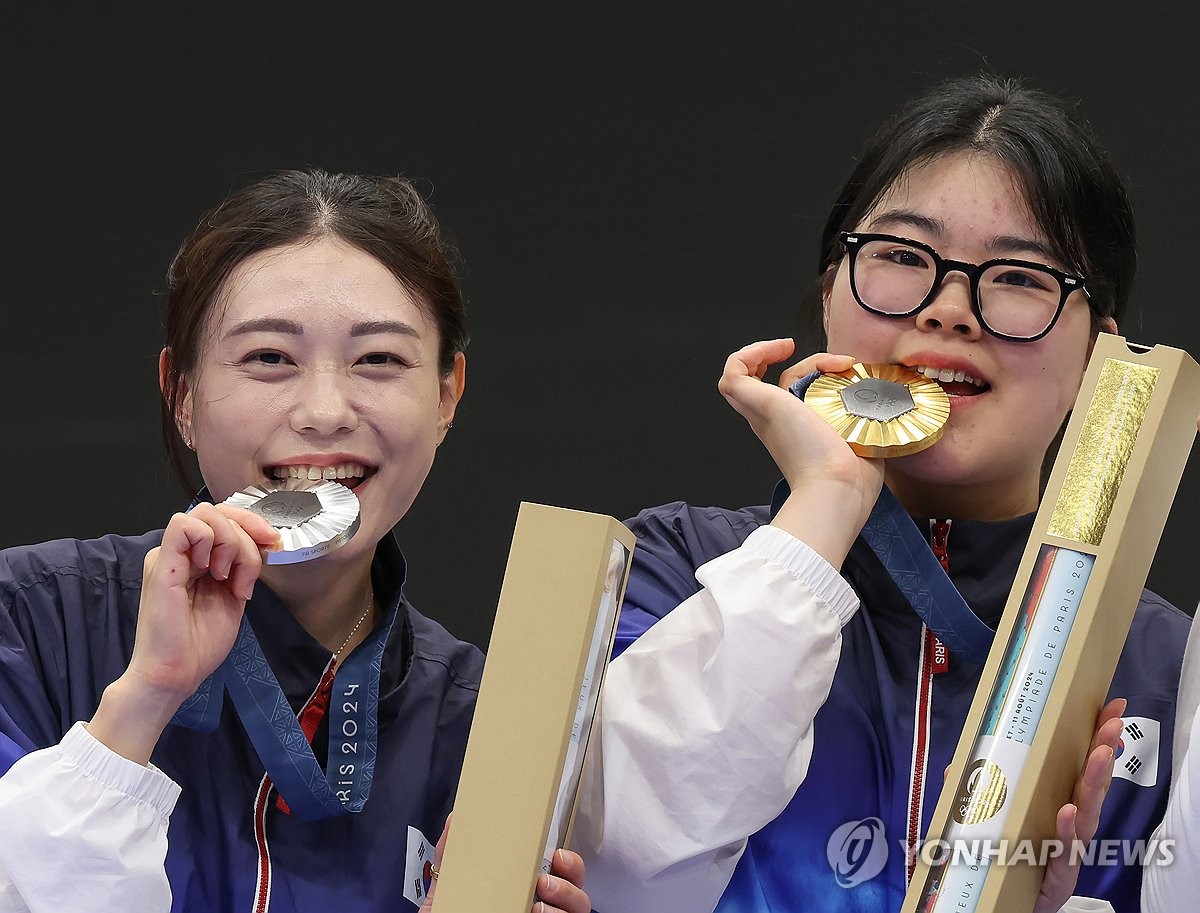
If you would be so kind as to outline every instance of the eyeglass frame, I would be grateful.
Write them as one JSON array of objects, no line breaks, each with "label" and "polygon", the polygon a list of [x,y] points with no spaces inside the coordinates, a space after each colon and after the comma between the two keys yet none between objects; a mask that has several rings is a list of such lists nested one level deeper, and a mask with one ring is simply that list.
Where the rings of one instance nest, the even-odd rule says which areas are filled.
[{"label": "eyeglass frame", "polygon": [[[977,264],[942,257],[932,246],[919,241],[885,233],[868,233],[841,231],[837,238],[848,256],[851,291],[857,303],[868,312],[884,317],[905,318],[914,316],[933,302],[949,272],[960,272],[968,276],[971,292],[972,311],[984,330],[996,338],[1014,342],[1033,342],[1045,337],[1055,326],[1065,306],[1066,300],[1074,291],[1081,290],[1091,300],[1083,277],[1067,273],[1047,264],[1011,258],[996,258]],[[1005,265],[1035,270],[1048,274],[1058,282],[1060,293],[1058,305],[1046,328],[1034,336],[1016,336],[1002,333],[992,328],[983,316],[980,298],[979,282],[983,273],[992,267]],[[934,280],[925,298],[915,307],[905,312],[882,311],[865,303],[859,293],[855,279],[855,262],[859,251],[864,244],[871,241],[891,241],[917,248],[929,254],[935,265]]]}]

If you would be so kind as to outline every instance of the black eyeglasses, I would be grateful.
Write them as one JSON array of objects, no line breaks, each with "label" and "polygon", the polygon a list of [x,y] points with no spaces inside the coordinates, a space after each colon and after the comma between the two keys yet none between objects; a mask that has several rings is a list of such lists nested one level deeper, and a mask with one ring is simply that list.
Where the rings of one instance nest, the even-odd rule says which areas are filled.
[{"label": "black eyeglasses", "polygon": [[973,310],[982,327],[996,338],[1027,343],[1042,338],[1053,328],[1070,294],[1078,289],[1087,294],[1083,277],[1071,275],[1045,264],[1017,259],[992,259],[980,264],[942,258],[932,247],[921,242],[887,234],[840,232],[839,239],[849,256],[851,289],[857,302],[867,311],[884,316],[902,318],[915,315],[932,302],[949,272],[964,272],[970,283]]}]

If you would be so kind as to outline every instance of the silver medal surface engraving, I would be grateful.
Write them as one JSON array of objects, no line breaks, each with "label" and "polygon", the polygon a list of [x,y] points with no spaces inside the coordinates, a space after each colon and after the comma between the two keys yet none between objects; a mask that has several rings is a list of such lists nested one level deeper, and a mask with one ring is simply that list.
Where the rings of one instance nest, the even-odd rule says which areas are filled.
[{"label": "silver medal surface engraving", "polygon": [[904,384],[875,377],[868,377],[860,379],[839,391],[846,412],[855,416],[882,422],[891,421],[913,410],[916,405],[909,388]]},{"label": "silver medal surface engraving", "polygon": [[323,510],[320,500],[316,494],[311,491],[292,491],[282,490],[271,492],[248,507],[249,510],[262,516],[277,528],[292,528],[301,525],[319,515]]},{"label": "silver medal surface engraving", "polygon": [[268,486],[254,485],[225,499],[226,503],[249,510],[262,516],[281,533],[281,546],[278,550],[264,552],[264,562],[271,565],[296,563],[317,558],[344,545],[360,527],[360,507],[358,499],[350,489],[336,482],[288,479]]}]

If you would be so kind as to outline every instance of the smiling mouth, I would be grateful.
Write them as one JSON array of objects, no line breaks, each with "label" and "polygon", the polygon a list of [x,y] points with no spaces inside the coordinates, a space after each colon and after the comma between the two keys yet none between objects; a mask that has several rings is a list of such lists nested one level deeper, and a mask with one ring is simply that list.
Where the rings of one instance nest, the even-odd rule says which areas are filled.
[{"label": "smiling mouth", "polygon": [[938,382],[949,396],[957,396],[962,397],[975,396],[990,390],[990,385],[986,382],[975,378],[961,370],[941,369],[921,365],[914,368],[920,374]]},{"label": "smiling mouth", "polygon": [[355,489],[374,473],[376,469],[357,463],[343,463],[332,466],[321,466],[301,464],[269,467],[266,474],[270,478],[281,480],[335,481],[351,489]]}]

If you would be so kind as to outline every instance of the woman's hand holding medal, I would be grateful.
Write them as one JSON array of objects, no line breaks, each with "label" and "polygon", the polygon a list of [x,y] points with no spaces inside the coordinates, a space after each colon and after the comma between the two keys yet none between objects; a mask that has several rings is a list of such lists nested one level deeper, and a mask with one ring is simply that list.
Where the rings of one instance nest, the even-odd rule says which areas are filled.
[{"label": "woman's hand holding medal", "polygon": [[146,556],[133,657],[125,673],[108,687],[88,728],[92,735],[116,752],[139,763],[146,764],[162,732],[182,702],[218,667],[233,646],[244,608],[262,569],[262,550],[276,547],[280,534],[265,518],[231,505],[202,503],[186,514],[175,514],[166,528],[161,545]]},{"label": "woman's hand holding medal", "polygon": [[858,457],[841,436],[786,388],[798,379],[815,371],[834,372],[848,370],[856,360],[849,355],[814,354],[785,370],[777,386],[763,381],[768,368],[793,356],[795,346],[791,338],[752,343],[729,356],[719,383],[719,391],[748,422],[771,454],[791,488],[791,494],[771,523],[800,538],[834,566],[839,567],[874,505],[883,484],[883,460]]}]

